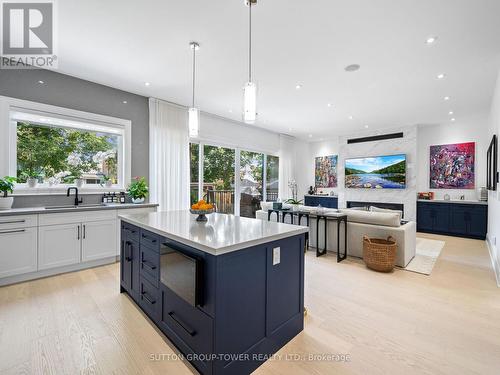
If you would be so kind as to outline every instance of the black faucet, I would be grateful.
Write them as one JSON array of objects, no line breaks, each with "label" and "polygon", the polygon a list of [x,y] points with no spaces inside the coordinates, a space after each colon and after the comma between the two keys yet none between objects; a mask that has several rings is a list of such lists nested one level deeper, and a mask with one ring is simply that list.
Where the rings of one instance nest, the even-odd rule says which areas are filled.
[{"label": "black faucet", "polygon": [[67,190],[67,197],[71,196],[70,195],[71,190],[75,189],[75,198],[74,205],[77,206],[84,201],[80,198],[79,200],[79,196],[78,189],[77,187],[69,187]]}]

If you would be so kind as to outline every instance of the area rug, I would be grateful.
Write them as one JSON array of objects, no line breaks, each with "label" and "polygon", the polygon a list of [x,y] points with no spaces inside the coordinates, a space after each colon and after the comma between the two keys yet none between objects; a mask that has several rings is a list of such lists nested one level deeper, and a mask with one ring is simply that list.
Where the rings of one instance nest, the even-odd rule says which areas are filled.
[{"label": "area rug", "polygon": [[410,262],[404,270],[418,273],[428,275],[430,275],[439,256],[446,242],[442,241],[434,240],[422,238],[416,238],[416,255]]}]

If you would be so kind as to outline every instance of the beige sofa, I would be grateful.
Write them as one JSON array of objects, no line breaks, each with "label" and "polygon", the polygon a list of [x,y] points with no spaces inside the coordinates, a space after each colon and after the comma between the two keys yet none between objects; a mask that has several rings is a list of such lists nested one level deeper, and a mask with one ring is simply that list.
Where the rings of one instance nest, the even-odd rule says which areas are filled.
[{"label": "beige sofa", "polygon": [[[366,235],[370,237],[381,238],[394,237],[397,242],[398,247],[396,261],[396,266],[405,267],[415,255],[416,247],[416,223],[412,221],[401,224],[401,213],[396,211],[392,212],[386,210],[380,211],[374,208],[370,211],[347,209],[339,209],[340,212],[347,214],[348,218],[348,255],[351,256],[362,258],[363,254],[363,236]],[[327,225],[327,250],[336,252],[337,240],[337,224],[333,221],[329,221]],[[263,220],[268,220],[268,209],[273,207],[271,202],[262,202],[262,209],[256,212],[256,218]],[[309,242],[310,247],[316,247],[316,219],[311,216]],[[321,220],[319,231],[320,250],[324,248],[324,224]],[[316,207],[299,206],[299,210],[309,210],[313,216],[314,214]],[[341,252],[343,252],[344,246],[344,231],[341,226]],[[276,215],[274,212],[271,216],[271,221],[276,221]],[[290,215],[286,215],[286,222],[290,223]],[[305,218],[301,223],[305,226]],[[324,212],[330,211],[325,208]]]}]

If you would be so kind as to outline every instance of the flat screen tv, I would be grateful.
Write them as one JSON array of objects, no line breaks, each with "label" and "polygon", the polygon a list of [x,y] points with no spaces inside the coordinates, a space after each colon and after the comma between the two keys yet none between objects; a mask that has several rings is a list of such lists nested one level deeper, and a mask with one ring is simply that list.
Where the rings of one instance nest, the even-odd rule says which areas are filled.
[{"label": "flat screen tv", "polygon": [[406,189],[406,155],[402,154],[398,155],[393,155],[347,159],[345,159],[345,188],[351,188],[378,189]]}]

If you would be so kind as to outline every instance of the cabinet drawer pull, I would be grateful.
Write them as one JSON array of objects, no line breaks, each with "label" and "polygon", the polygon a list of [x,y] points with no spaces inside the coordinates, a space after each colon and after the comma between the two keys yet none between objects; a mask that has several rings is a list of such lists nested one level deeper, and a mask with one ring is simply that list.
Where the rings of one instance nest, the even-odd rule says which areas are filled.
[{"label": "cabinet drawer pull", "polygon": [[152,243],[156,243],[157,241],[157,240],[150,237],[146,235],[142,234],[142,238],[143,238],[152,242]]},{"label": "cabinet drawer pull", "polygon": [[182,321],[175,313],[175,312],[172,311],[167,314],[175,321],[175,322],[191,336],[194,336],[196,333],[196,331],[190,328],[186,325]]},{"label": "cabinet drawer pull", "polygon": [[78,225],[77,228],[77,240],[80,240],[80,225]]},{"label": "cabinet drawer pull", "polygon": [[156,300],[154,300],[149,297],[148,296],[147,292],[142,292],[141,295],[141,297],[147,301],[148,303],[152,304],[152,305],[156,303]]},{"label": "cabinet drawer pull", "polygon": [[129,262],[133,260],[131,253],[131,247],[132,243],[130,241],[126,241],[125,244],[125,260]]},{"label": "cabinet drawer pull", "polygon": [[142,260],[142,263],[143,265],[148,267],[149,269],[154,270],[157,268],[155,265],[148,261]]},{"label": "cabinet drawer pull", "polygon": [[83,225],[83,239],[86,239],[86,225]]},{"label": "cabinet drawer pull", "polygon": [[27,221],[24,219],[21,220],[5,221],[0,222],[0,225],[5,224],[23,223],[24,223]]},{"label": "cabinet drawer pull", "polygon": [[22,229],[18,230],[4,231],[0,232],[0,236],[2,234],[17,233],[25,232],[25,229]]}]

